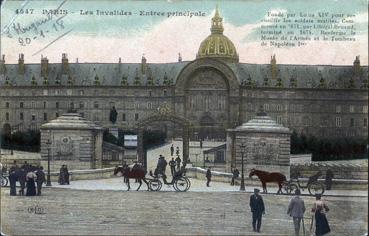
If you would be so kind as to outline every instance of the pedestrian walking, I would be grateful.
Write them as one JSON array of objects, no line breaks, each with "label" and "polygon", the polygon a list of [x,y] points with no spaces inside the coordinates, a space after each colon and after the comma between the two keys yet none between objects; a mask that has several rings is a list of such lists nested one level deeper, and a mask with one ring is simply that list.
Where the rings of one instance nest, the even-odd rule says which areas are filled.
[{"label": "pedestrian walking", "polygon": [[179,158],[179,151],[180,153],[179,147],[176,147],[176,154]]},{"label": "pedestrian walking", "polygon": [[252,214],[252,223],[253,231],[256,232],[260,232],[261,225],[262,221],[262,215],[265,214],[265,208],[264,204],[263,199],[260,194],[259,195],[260,190],[255,188],[254,190],[254,194],[250,196],[250,206]]},{"label": "pedestrian walking", "polygon": [[64,185],[66,183],[65,178],[64,165],[62,165],[59,172],[59,177],[58,182],[60,185]]},{"label": "pedestrian walking", "polygon": [[330,210],[329,209],[326,203],[322,200],[321,199],[321,194],[316,194],[316,200],[312,209],[312,212],[314,212],[315,222],[316,227],[315,228],[315,232],[316,236],[322,236],[330,232],[330,227],[326,217],[326,213]]},{"label": "pedestrian walking", "polygon": [[[288,207],[287,214],[291,216],[289,217],[293,217],[294,228],[295,232],[295,236],[299,236],[300,230],[301,221],[303,220],[304,213],[306,209],[304,203],[304,202],[300,197],[301,192],[299,191],[301,190],[297,189],[295,191],[295,197],[291,199]],[[303,224],[303,230],[305,236],[305,229]]]},{"label": "pedestrian walking", "polygon": [[70,177],[70,176],[67,165],[64,165],[64,172],[66,184],[69,185],[70,183],[69,179]]},{"label": "pedestrian walking", "polygon": [[26,196],[35,196],[36,194],[36,190],[35,181],[37,176],[36,175],[34,172],[31,171],[27,173],[26,178],[26,184],[27,188],[26,192]]},{"label": "pedestrian walking", "polygon": [[174,148],[173,143],[170,148],[171,155],[173,158],[174,152]]},{"label": "pedestrian walking", "polygon": [[326,172],[325,182],[326,190],[331,190],[332,182],[333,177],[334,179],[334,175],[333,173],[329,168]]},{"label": "pedestrian walking", "polygon": [[15,169],[11,169],[9,174],[10,190],[10,194],[11,196],[15,196],[17,195],[16,192],[16,185],[17,177]]},{"label": "pedestrian walking", "polygon": [[41,195],[42,185],[45,181],[45,174],[43,170],[43,169],[42,165],[36,173],[37,179],[36,177],[37,189],[37,195]]},{"label": "pedestrian walking", "polygon": [[175,159],[177,167],[177,171],[181,170],[180,169],[181,159],[178,155],[176,159]]},{"label": "pedestrian walking", "polygon": [[211,169],[209,166],[206,173],[206,174],[207,181],[206,186],[209,187],[211,186],[209,185],[211,181],[212,174],[211,173]]},{"label": "pedestrian walking", "polygon": [[236,180],[239,176],[239,172],[237,168],[235,168],[232,172],[232,176],[231,185],[234,186],[235,184],[235,178]]},{"label": "pedestrian walking", "polygon": [[169,160],[169,164],[171,171],[172,176],[174,176],[176,164],[176,162],[173,157],[170,162]]}]

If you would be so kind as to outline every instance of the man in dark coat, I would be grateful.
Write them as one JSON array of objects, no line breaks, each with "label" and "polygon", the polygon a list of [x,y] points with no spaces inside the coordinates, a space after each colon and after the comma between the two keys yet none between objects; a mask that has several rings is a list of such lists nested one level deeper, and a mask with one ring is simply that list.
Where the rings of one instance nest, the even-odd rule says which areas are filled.
[{"label": "man in dark coat", "polygon": [[26,174],[27,174],[23,168],[19,168],[17,172],[18,182],[19,180],[20,186],[19,195],[23,196],[24,194],[24,190],[26,186]]},{"label": "man in dark coat", "polygon": [[64,165],[64,172],[66,184],[69,185],[70,184],[69,179],[70,175],[68,170],[67,165]]},{"label": "man in dark coat", "polygon": [[176,154],[179,158],[179,154],[180,150],[179,152],[179,147],[176,147]]},{"label": "man in dark coat", "polygon": [[326,172],[325,182],[326,188],[326,190],[331,190],[332,182],[332,178],[333,180],[334,176],[333,172],[329,169]]},{"label": "man in dark coat", "polygon": [[262,219],[262,215],[265,214],[265,208],[263,200],[259,193],[261,191],[258,189],[254,189],[254,194],[250,196],[250,205],[249,203],[252,213],[252,224],[254,232],[260,232],[261,225]]},{"label": "man in dark coat", "polygon": [[63,164],[60,169],[59,176],[59,181],[58,181],[60,185],[64,185],[66,183],[65,179],[65,175],[64,166]]},{"label": "man in dark coat", "polygon": [[236,180],[239,176],[239,172],[237,168],[235,168],[232,173],[232,178],[231,183],[232,187],[235,183],[234,184],[235,178]]},{"label": "man in dark coat", "polygon": [[12,196],[16,196],[16,185],[17,177],[15,169],[11,169],[9,174],[10,190],[10,195]]},{"label": "man in dark coat", "polygon": [[174,176],[176,163],[173,157],[170,162],[169,160],[169,164],[171,171],[172,176]]},{"label": "man in dark coat", "polygon": [[207,181],[206,186],[209,187],[211,186],[209,185],[211,180],[212,174],[211,173],[211,169],[209,166],[206,173],[206,174]]},{"label": "man in dark coat", "polygon": [[170,148],[171,156],[173,156],[174,152],[174,148],[173,143]]},{"label": "man in dark coat", "polygon": [[42,165],[36,173],[37,179],[36,177],[37,189],[37,195],[41,195],[41,191],[43,182],[45,182],[45,174],[43,170],[43,169]]}]

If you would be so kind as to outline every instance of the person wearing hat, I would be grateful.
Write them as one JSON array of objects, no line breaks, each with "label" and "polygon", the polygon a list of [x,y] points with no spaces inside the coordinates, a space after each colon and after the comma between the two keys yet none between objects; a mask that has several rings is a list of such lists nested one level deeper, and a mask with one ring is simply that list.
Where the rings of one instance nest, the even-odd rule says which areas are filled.
[{"label": "person wearing hat", "polygon": [[265,208],[264,204],[263,199],[260,194],[259,195],[260,190],[255,188],[254,190],[254,194],[250,196],[250,206],[252,214],[252,224],[254,232],[260,232],[261,225],[262,219],[262,215],[265,214]]},{"label": "person wearing hat", "polygon": [[[292,218],[293,216],[293,220],[295,232],[295,236],[299,236],[301,221],[303,219],[304,213],[306,209],[304,203],[304,202],[300,197],[301,192],[299,191],[301,190],[297,189],[295,191],[295,197],[291,199],[288,207],[287,214],[289,214]],[[304,225],[303,223],[303,230],[305,233]]]}]

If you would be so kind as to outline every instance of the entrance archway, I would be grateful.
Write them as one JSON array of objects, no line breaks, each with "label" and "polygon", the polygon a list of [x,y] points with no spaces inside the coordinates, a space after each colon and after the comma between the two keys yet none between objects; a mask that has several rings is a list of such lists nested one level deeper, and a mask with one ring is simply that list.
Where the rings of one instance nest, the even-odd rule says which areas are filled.
[{"label": "entrance archway", "polygon": [[145,168],[147,168],[147,163],[145,159],[145,152],[143,144],[144,132],[146,127],[151,124],[155,122],[171,122],[178,125],[182,127],[182,140],[183,144],[182,148],[183,154],[182,160],[183,166],[187,166],[186,165],[189,159],[189,139],[190,121],[185,118],[181,116],[175,114],[171,112],[170,108],[166,106],[159,108],[159,112],[151,115],[139,121],[137,125],[138,131],[138,161],[144,164]]},{"label": "entrance archway", "polygon": [[5,123],[3,126],[3,134],[6,136],[10,136],[11,134],[11,125],[9,123]]}]

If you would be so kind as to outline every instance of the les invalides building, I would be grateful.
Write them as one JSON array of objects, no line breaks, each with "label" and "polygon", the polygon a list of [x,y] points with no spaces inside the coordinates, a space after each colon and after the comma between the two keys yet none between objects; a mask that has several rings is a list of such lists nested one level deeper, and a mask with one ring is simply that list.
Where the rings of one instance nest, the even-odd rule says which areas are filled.
[{"label": "les invalides building", "polygon": [[344,66],[326,65],[310,65],[278,64],[276,56],[272,56],[270,64],[254,64],[240,63],[237,50],[231,40],[223,34],[224,28],[217,9],[211,23],[211,33],[200,45],[196,58],[192,61],[183,61],[179,55],[178,62],[164,63],[149,63],[143,56],[141,63],[122,63],[120,59],[117,63],[70,63],[66,54],[62,54],[61,63],[49,63],[47,58],[42,58],[40,64],[27,64],[23,54],[19,55],[18,64],[7,64],[3,54],[0,64],[0,118],[2,130],[37,130],[42,124],[54,119],[71,109],[75,109],[84,117],[105,128],[113,127],[108,117],[113,106],[117,112],[117,120],[114,126],[122,130],[137,131],[137,126],[142,122],[154,129],[161,129],[171,137],[180,136],[179,125],[169,121],[154,119],[150,122],[150,117],[159,113],[164,117],[168,114],[173,114],[190,125],[189,135],[190,139],[214,139],[225,140],[226,130],[234,128],[254,117],[261,105],[267,114],[280,124],[298,132],[319,137],[367,137],[368,123],[368,67],[361,66],[359,58],[353,59],[353,65]]}]

